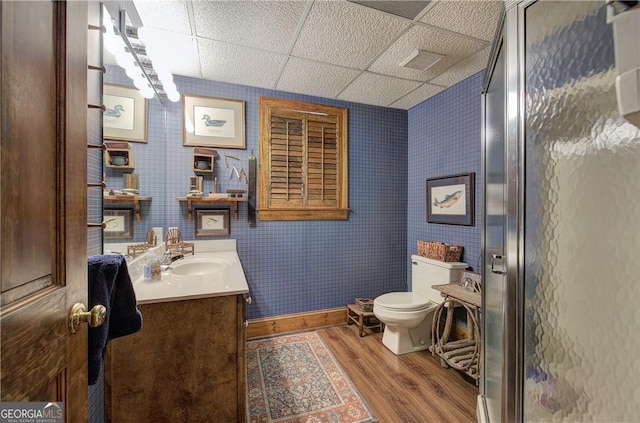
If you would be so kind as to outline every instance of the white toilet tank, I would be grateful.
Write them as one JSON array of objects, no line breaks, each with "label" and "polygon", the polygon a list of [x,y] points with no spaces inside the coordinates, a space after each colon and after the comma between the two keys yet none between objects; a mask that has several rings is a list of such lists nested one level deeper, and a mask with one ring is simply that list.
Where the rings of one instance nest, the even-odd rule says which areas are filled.
[{"label": "white toilet tank", "polygon": [[459,278],[461,272],[469,266],[465,263],[459,262],[444,262],[423,257],[416,255],[411,255],[412,269],[412,291],[427,298],[428,299],[437,303],[441,303],[442,299],[439,291],[435,290],[430,286],[434,285],[445,284],[458,282]]}]

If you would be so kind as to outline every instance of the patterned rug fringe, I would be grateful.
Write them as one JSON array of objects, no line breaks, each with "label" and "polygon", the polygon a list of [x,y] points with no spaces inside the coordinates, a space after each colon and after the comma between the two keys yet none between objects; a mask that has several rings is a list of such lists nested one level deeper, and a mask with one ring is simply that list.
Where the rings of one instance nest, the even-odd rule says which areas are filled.
[{"label": "patterned rug fringe", "polygon": [[313,331],[253,340],[247,342],[247,375],[249,422],[256,423],[286,422],[291,423],[373,423],[378,421],[318,333]]}]

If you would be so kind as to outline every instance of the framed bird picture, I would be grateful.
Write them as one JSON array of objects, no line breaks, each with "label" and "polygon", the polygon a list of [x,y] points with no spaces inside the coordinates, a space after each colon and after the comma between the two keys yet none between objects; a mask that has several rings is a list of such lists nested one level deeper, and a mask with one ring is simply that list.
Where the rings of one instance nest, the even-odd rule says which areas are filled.
[{"label": "framed bird picture", "polygon": [[103,139],[120,140],[145,143],[147,142],[147,101],[136,88],[122,86],[109,84],[104,84],[103,91]]},{"label": "framed bird picture", "polygon": [[475,226],[474,213],[474,193],[475,191],[474,180],[475,173],[467,173],[431,178],[427,178],[426,183],[427,222],[434,223],[471,226]]},{"label": "framed bird picture", "polygon": [[242,149],[246,148],[245,135],[245,101],[220,98],[184,95],[183,100],[184,119],[183,124],[183,146],[191,146],[212,147]]}]

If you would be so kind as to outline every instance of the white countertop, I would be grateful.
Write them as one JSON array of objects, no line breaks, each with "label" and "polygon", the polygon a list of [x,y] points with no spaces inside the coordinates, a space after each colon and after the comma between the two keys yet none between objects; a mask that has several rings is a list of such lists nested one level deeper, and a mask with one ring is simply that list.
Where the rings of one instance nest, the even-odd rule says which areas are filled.
[{"label": "white countertop", "polygon": [[[145,304],[203,298],[248,293],[249,289],[241,263],[235,247],[235,240],[225,240],[221,241],[196,241],[195,255],[186,255],[184,259],[178,260],[171,264],[167,271],[162,272],[162,281],[144,281],[143,275],[138,272],[130,272],[131,274],[138,304]],[[191,275],[178,275],[180,266],[189,265],[198,262],[206,262],[204,269],[210,264],[213,270],[204,274],[197,272]]]}]

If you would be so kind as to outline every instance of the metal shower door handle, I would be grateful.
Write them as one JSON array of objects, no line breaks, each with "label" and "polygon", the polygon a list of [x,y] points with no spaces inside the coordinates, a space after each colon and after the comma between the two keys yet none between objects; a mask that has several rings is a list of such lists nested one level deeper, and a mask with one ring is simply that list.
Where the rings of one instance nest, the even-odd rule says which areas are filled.
[{"label": "metal shower door handle", "polygon": [[[491,272],[497,274],[505,274],[507,273],[503,270],[496,270],[494,267],[494,260],[503,260],[504,257],[501,255],[496,254],[492,254],[491,257]],[[504,267],[504,262],[503,264],[503,269]]]}]

